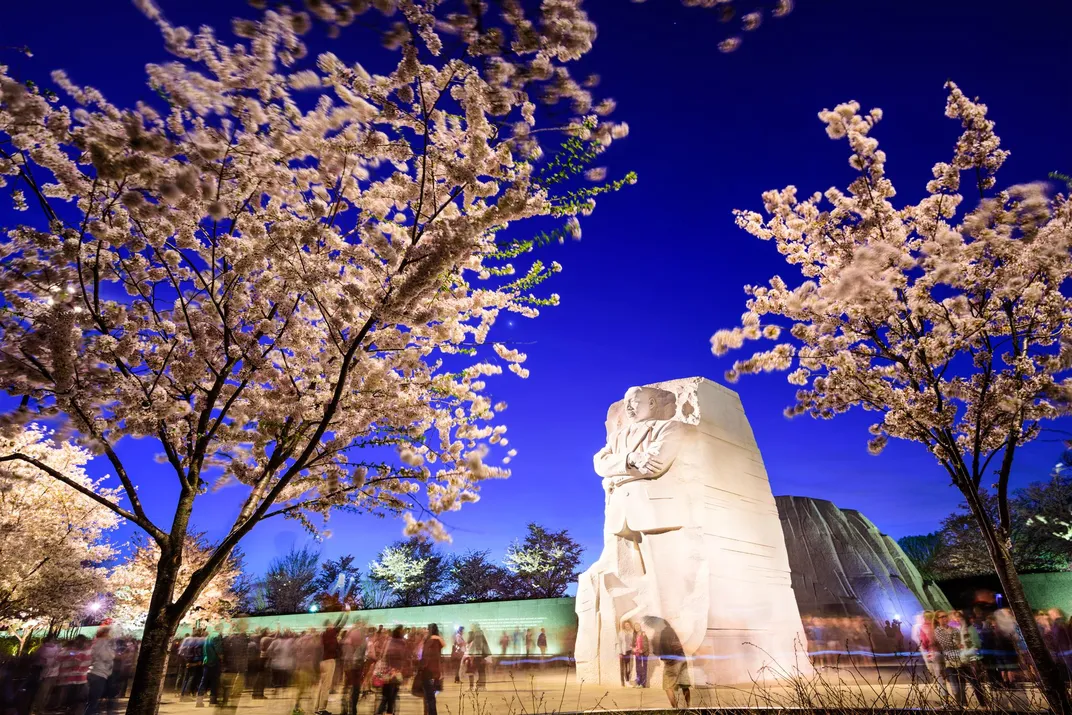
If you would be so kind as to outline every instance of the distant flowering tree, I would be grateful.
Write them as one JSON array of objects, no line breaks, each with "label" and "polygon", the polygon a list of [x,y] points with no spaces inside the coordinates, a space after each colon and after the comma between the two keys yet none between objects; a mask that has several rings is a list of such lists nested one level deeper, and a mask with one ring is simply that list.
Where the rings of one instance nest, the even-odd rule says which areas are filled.
[{"label": "distant flowering tree", "polygon": [[[147,66],[152,96],[125,109],[59,71],[52,76],[57,91],[19,82],[0,67],[0,179],[29,219],[0,238],[0,388],[22,400],[17,418],[63,417],[85,447],[108,459],[124,490],[121,504],[98,495],[97,501],[145,531],[161,554],[127,713],[150,715],[157,709],[171,635],[240,541],[263,519],[294,517],[312,530],[334,508],[404,515],[409,533],[442,533],[435,515],[476,500],[480,481],[509,473],[488,463],[490,447],[508,442],[484,379],[506,368],[524,377],[524,353],[490,342],[491,327],[504,312],[532,318],[558,298],[539,294],[539,285],[561,267],[524,257],[544,240],[579,235],[578,217],[593,211],[597,198],[634,178],[584,184],[581,175],[626,127],[605,119],[614,106],[570,75],[567,65],[588,51],[596,31],[576,0],[549,0],[527,16],[519,4],[458,3],[448,8],[426,0],[374,3],[389,19],[383,39],[397,63],[382,75],[328,51],[310,59],[301,37],[313,24],[309,15],[283,6],[234,24],[235,40],[171,25],[151,0],[136,3],[159,28],[174,61]],[[243,493],[236,518],[204,562],[180,585],[184,546],[196,507],[216,485]],[[139,491],[166,477],[177,495],[173,512],[159,524],[144,509]],[[117,447],[124,437],[153,439],[165,468],[128,464]],[[318,2],[308,6],[335,29],[354,22],[353,4]],[[61,481],[65,475],[32,454],[13,450],[0,460],[31,465]],[[542,235],[517,234],[517,222],[543,216]],[[563,151],[544,153],[541,141],[566,139]]]},{"label": "distant flowering tree", "polygon": [[438,550],[429,539],[414,536],[386,547],[382,550],[377,559],[369,564],[368,571],[371,579],[389,589],[392,595],[389,605],[402,606],[428,605],[440,602],[447,588],[450,575],[450,558]]},{"label": "distant flowering tree", "polygon": [[527,525],[528,533],[523,541],[515,541],[507,550],[503,565],[515,576],[514,585],[516,598],[555,598],[564,596],[569,585],[577,581],[583,547],[570,536],[567,530],[551,531],[535,523]]},{"label": "distant flowering tree", "polygon": [[[159,558],[159,547],[156,542],[141,535],[136,535],[133,540],[134,548],[127,559],[112,569],[108,576],[107,589],[111,595],[111,605],[108,614],[122,630],[135,636],[139,635],[145,627],[154,589]],[[241,575],[237,561],[232,555],[202,590],[180,623],[194,625],[199,623],[212,624],[229,618],[236,612],[241,599],[235,588]],[[178,587],[183,588],[214,552],[214,546],[201,533],[188,533],[185,540],[181,567],[178,576]]]},{"label": "distant flowering tree", "polygon": [[57,471],[65,483],[48,476],[31,464],[13,461],[0,464],[0,623],[14,628],[66,623],[85,613],[83,609],[105,588],[105,562],[113,557],[114,551],[105,538],[120,521],[112,510],[99,503],[98,499],[118,501],[119,495],[115,490],[105,488],[85,474],[84,466],[92,456],[90,452],[69,442],[56,442],[52,435],[36,424],[0,437],[0,453],[21,452]]},{"label": "distant flowering tree", "polygon": [[[994,193],[995,173],[1006,158],[983,105],[970,99],[950,82],[945,114],[963,126],[951,163],[936,163],[926,196],[918,203],[893,206],[894,188],[885,175],[886,156],[870,133],[882,116],[878,109],[861,116],[857,102],[820,113],[830,138],[848,140],[851,166],[860,173],[845,192],[834,188],[801,200],[794,186],[762,195],[768,219],[750,211],[737,212],[737,224],[760,239],[773,240],[788,263],[799,266],[805,280],[794,288],[777,276],[766,286],[747,286],[750,299],[740,327],[718,331],[712,339],[713,352],[719,356],[749,340],[788,338],[735,364],[727,376],[791,369],[788,380],[801,388],[787,414],[831,418],[856,406],[878,414],[869,448],[879,453],[890,436],[924,444],[964,496],[1036,666],[1045,696],[1055,712],[1071,711],[1062,676],[1041,638],[1014,563],[1008,483],[1018,448],[1038,436],[1043,422],[1071,413],[1072,303],[1063,293],[1072,271],[1072,206],[1064,195],[1049,196],[1044,184],[1029,184]],[[964,171],[982,200],[955,223]],[[993,516],[986,507],[985,493],[992,487],[997,503]]]}]

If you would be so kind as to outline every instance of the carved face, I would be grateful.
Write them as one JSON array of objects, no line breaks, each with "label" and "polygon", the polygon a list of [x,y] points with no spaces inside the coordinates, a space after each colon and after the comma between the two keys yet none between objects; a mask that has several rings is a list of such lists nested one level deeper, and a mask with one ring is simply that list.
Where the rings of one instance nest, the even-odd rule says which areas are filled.
[{"label": "carved face", "polygon": [[635,422],[673,418],[673,411],[674,399],[672,394],[660,389],[641,387],[634,387],[627,392],[624,400],[626,412],[630,419]]}]

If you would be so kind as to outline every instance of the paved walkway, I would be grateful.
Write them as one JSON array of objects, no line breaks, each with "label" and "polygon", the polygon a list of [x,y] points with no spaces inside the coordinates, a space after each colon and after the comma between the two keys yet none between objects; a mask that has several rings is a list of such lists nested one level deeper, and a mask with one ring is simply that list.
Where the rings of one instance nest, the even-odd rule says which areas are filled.
[{"label": "paved walkway", "polygon": [[[487,690],[474,693],[448,680],[437,699],[439,715],[533,715],[586,711],[667,709],[669,705],[666,695],[658,686],[646,689],[611,687],[578,683],[573,672],[563,670],[532,672],[493,672],[489,674]],[[845,709],[870,708],[933,708],[942,704],[942,696],[936,685],[916,682],[906,673],[882,675],[849,670],[821,673],[815,680],[771,687],[753,685],[734,687],[692,688],[692,707],[821,707]],[[292,715],[297,691],[289,689],[274,692],[269,688],[264,699],[253,699],[247,689],[237,706],[238,715]],[[167,691],[162,702],[161,715],[235,715],[234,709],[217,709],[207,703],[198,710],[193,700],[180,701],[173,692]],[[1028,691],[1000,693],[995,706],[1007,711],[1027,709],[1038,697]],[[422,715],[423,701],[411,694],[408,680],[403,686],[395,715]],[[375,694],[359,701],[358,715],[372,715],[379,702]],[[305,715],[312,715],[314,691],[310,690],[302,699],[301,707]],[[342,712],[341,691],[330,698],[329,712],[338,715]],[[969,706],[975,706],[975,699],[969,695]]]}]

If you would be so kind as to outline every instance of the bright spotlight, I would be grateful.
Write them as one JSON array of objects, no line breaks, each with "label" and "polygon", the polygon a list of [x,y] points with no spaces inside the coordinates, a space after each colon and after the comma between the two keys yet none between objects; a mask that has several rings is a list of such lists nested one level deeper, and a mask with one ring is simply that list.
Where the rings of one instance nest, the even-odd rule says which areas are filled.
[{"label": "bright spotlight", "polygon": [[103,608],[103,604],[99,601],[92,601],[88,606],[88,610],[93,613],[97,613]]}]

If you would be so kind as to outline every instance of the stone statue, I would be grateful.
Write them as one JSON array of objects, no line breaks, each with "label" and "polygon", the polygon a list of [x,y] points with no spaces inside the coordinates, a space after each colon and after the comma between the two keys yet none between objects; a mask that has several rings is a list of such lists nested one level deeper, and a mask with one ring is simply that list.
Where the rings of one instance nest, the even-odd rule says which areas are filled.
[{"label": "stone statue", "polygon": [[[593,457],[605,494],[604,546],[600,559],[580,577],[577,596],[578,634],[575,654],[579,677],[587,682],[616,683],[620,677],[615,645],[623,622],[660,619],[672,627],[695,673],[692,682],[740,683],[759,676],[765,651],[792,658],[796,638],[804,649],[802,629],[790,583],[787,557],[773,497],[759,461],[756,447],[736,394],[699,377],[633,388],[607,412],[607,444]],[[778,662],[779,667],[791,672],[794,663]]]}]

